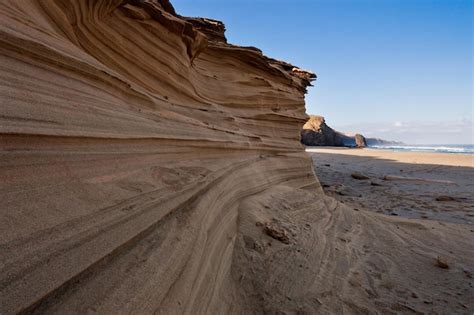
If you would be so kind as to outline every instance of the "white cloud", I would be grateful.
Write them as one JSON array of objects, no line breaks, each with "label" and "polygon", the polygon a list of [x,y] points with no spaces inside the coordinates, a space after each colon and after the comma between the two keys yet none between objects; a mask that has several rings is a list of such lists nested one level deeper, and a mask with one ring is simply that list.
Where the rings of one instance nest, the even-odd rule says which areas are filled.
[{"label": "white cloud", "polygon": [[474,125],[472,120],[468,118],[457,121],[427,122],[411,121],[400,121],[380,123],[364,123],[336,126],[332,126],[337,130],[343,132],[347,131],[358,132],[368,137],[375,137],[387,140],[403,141],[408,144],[474,144]]}]

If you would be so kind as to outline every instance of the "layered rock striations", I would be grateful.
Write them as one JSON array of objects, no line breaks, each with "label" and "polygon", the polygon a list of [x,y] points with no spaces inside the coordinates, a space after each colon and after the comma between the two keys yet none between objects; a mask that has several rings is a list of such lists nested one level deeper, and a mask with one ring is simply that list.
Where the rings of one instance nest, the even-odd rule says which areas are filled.
[{"label": "layered rock striations", "polygon": [[[324,195],[299,140],[300,127],[305,123],[304,94],[314,75],[283,62],[266,57],[256,48],[232,46],[225,41],[223,24],[215,20],[180,17],[167,0],[33,0],[27,1],[5,0],[0,3],[0,145],[0,313],[159,313],[340,312],[371,309],[388,310],[405,298],[394,291],[380,293],[373,287],[380,279],[374,273],[385,272],[408,288],[418,284],[411,267],[402,260],[411,257],[413,266],[419,266],[428,258],[418,231],[393,219],[353,211]],[[438,245],[470,243],[453,232]],[[364,257],[365,244],[381,249],[390,242],[390,253],[375,252]],[[427,231],[433,239],[448,227]],[[377,267],[369,270],[364,267],[375,262]],[[422,310],[435,306],[419,304]],[[449,281],[457,280],[454,272]],[[428,281],[425,288],[435,287]]]},{"label": "layered rock striations", "polygon": [[1,157],[0,314],[24,311],[126,312],[215,311],[239,307],[240,291],[232,272],[241,213],[256,210],[240,208],[245,199],[282,184],[295,189],[315,185],[310,159],[303,153],[299,140],[299,130],[305,119],[304,94],[314,75],[265,56],[256,48],[234,46],[226,43],[223,24],[213,20],[177,16],[169,1],[53,1],[13,1],[2,1],[0,8],[1,94],[0,131]]}]

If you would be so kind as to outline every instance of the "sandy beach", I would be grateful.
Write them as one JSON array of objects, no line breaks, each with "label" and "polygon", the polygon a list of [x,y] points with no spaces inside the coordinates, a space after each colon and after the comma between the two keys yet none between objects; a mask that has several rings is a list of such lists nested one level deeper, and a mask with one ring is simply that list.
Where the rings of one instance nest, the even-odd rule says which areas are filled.
[{"label": "sandy beach", "polygon": [[[351,207],[386,214],[411,218],[427,219],[469,224],[474,224],[474,156],[470,155],[420,152],[395,152],[387,150],[355,149],[343,148],[311,147],[306,149],[311,155],[314,163],[315,171],[326,193]],[[368,179],[361,179],[353,178],[352,174],[359,175]]]}]

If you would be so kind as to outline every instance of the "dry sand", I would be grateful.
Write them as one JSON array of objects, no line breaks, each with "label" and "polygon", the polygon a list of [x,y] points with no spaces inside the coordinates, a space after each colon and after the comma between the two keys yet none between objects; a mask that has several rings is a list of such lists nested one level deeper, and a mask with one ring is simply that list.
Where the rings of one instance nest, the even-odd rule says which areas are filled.
[{"label": "dry sand", "polygon": [[[360,149],[308,148],[312,155],[317,175],[324,189],[327,194],[348,205],[357,209],[365,209],[381,213],[412,218],[434,219],[444,221],[474,224],[474,155],[415,152],[396,152],[385,150]],[[370,178],[366,180],[358,180],[351,177],[354,172],[365,175]]]},{"label": "dry sand", "polygon": [[[394,291],[399,298],[406,294],[406,301],[399,303],[394,301],[391,310],[404,313],[428,312],[433,313],[459,313],[472,314],[474,310],[473,270],[474,250],[474,171],[473,164],[474,156],[457,154],[406,152],[395,152],[382,150],[312,147],[306,149],[313,159],[315,172],[326,194],[364,216],[370,213],[379,213],[378,222],[362,223],[361,230],[371,230],[373,238],[369,244],[362,245],[368,258],[364,270],[379,270],[378,280],[369,280],[371,287],[379,293],[383,288]],[[407,234],[396,241],[393,237],[391,225],[385,225],[385,231],[382,223],[392,222],[398,231],[408,228]],[[437,271],[426,260],[420,265],[419,257],[424,256],[438,257],[442,260],[436,262]],[[452,262],[447,272],[442,270],[444,259]],[[405,249],[393,245],[399,242],[410,241]],[[350,259],[360,259],[358,251],[351,251]],[[364,180],[352,178],[354,173],[369,177]],[[465,274],[454,281],[457,274],[456,269]],[[427,290],[426,283],[432,283],[431,288]],[[361,240],[351,239],[353,245]],[[394,180],[383,180],[387,175]],[[410,290],[404,292],[408,286]]]}]

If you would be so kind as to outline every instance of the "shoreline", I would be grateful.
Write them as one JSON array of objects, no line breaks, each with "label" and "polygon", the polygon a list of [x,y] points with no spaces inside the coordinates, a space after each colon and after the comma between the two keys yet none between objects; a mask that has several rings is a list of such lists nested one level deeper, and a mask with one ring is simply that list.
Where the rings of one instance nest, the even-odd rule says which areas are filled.
[{"label": "shoreline", "polygon": [[334,147],[328,147],[324,146],[316,147],[308,147],[304,150],[309,153],[321,153],[334,154],[349,155],[363,157],[369,157],[383,159],[389,159],[400,163],[417,164],[428,164],[448,166],[457,166],[474,168],[474,155],[459,153],[433,152],[407,151],[406,152],[380,149],[362,148]]}]

